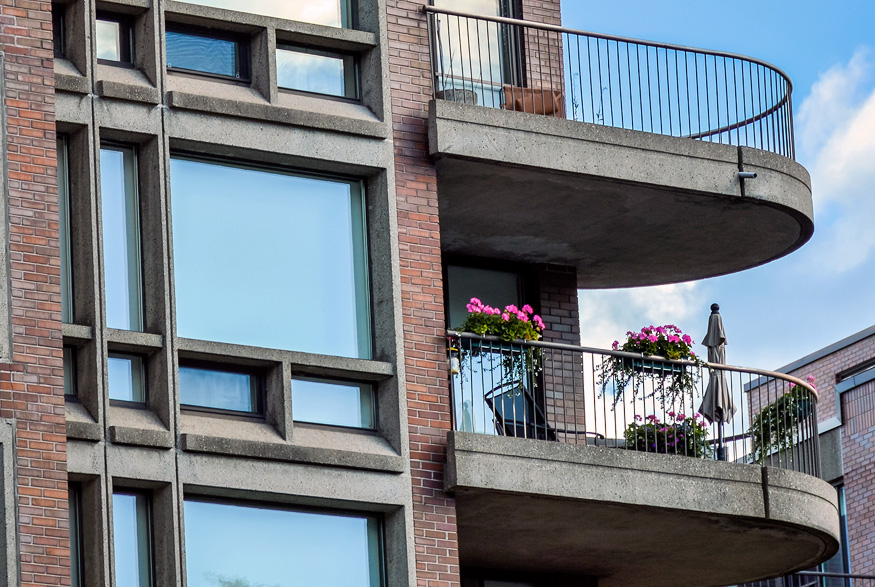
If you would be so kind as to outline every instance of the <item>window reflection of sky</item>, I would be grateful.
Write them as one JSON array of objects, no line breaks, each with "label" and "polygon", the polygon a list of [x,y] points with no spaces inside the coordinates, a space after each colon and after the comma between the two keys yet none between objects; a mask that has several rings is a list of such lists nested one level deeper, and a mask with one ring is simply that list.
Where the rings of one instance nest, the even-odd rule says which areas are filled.
[{"label": "window reflection of sky", "polygon": [[218,8],[233,10],[298,21],[337,27],[343,26],[342,19],[342,3],[346,0],[248,0],[244,1],[238,0],[187,0],[191,3]]},{"label": "window reflection of sky", "polygon": [[206,407],[217,409],[251,412],[256,410],[253,376],[249,374],[179,366],[179,377],[180,403],[186,405]]},{"label": "window reflection of sky", "polygon": [[237,43],[233,41],[183,33],[175,31],[167,31],[166,36],[167,66],[171,67],[234,77],[239,73],[239,66],[237,62]]},{"label": "window reflection of sky", "polygon": [[214,503],[186,500],[184,506],[186,574],[188,587],[240,586],[250,587],[379,587],[379,540],[376,519]]},{"label": "window reflection of sky", "polygon": [[284,88],[340,96],[345,96],[345,75],[343,58],[304,52],[279,49],[276,56],[277,68],[278,86]]},{"label": "window reflection of sky", "polygon": [[292,383],[293,420],[339,426],[369,428],[374,428],[373,391],[369,385],[331,381],[293,378]]},{"label": "window reflection of sky", "polygon": [[370,330],[361,198],[357,183],[331,181],[175,158],[171,163],[171,186],[175,288],[179,337],[352,357],[370,358]]},{"label": "window reflection of sky", "polygon": [[121,57],[120,38],[120,24],[117,22],[102,20],[97,20],[96,25],[96,38],[97,58],[114,61],[120,61]]},{"label": "window reflection of sky", "polygon": [[130,494],[121,494],[115,493],[113,497],[113,528],[114,564],[115,584],[120,587],[148,587],[141,579],[147,573],[140,567],[144,554],[144,549],[148,548],[148,544],[142,544],[141,540],[148,537],[147,529],[140,527],[144,512],[138,510],[138,499],[140,509],[145,508],[144,497]]}]

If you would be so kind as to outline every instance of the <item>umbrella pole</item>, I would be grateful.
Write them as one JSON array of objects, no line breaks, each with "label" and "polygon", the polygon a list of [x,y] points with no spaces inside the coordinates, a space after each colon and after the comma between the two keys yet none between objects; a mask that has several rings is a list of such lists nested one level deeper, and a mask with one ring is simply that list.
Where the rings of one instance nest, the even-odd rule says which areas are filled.
[{"label": "umbrella pole", "polygon": [[724,437],[723,422],[721,421],[719,425],[718,432],[718,441],[717,456],[717,460],[722,461],[726,461],[727,459],[726,451],[724,445]]}]

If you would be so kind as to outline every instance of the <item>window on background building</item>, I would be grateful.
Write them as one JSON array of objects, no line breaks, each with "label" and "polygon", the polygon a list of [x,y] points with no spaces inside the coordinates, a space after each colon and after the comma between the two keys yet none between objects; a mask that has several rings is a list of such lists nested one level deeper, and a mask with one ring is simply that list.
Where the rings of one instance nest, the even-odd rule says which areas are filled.
[{"label": "window on background building", "polygon": [[175,157],[171,159],[172,222],[177,331],[180,337],[330,355],[371,358],[370,302],[363,190],[361,182],[317,177],[213,161]]},{"label": "window on background building", "polygon": [[146,387],[144,365],[142,357],[135,355],[110,352],[108,358],[108,390],[110,400],[115,400],[127,402],[146,403]]},{"label": "window on background building", "polygon": [[66,5],[61,3],[51,3],[52,15],[53,49],[55,58],[64,58],[66,55],[66,44],[65,40],[66,30]]},{"label": "window on background building", "polygon": [[291,382],[293,419],[297,421],[355,428],[372,429],[376,428],[375,400],[373,387],[368,384],[346,382],[309,378],[293,378]]},{"label": "window on background building", "polygon": [[58,137],[57,142],[57,167],[59,210],[59,236],[62,315],[62,322],[67,323],[73,323],[73,318],[72,257],[71,252],[71,223],[67,141],[65,137]]},{"label": "window on background building", "polygon": [[262,414],[259,379],[255,374],[240,371],[179,365],[179,380],[180,402],[184,407],[197,407],[257,414]]},{"label": "window on background building", "polygon": [[132,28],[128,17],[121,15],[98,13],[96,21],[96,54],[98,61],[113,64],[132,64],[133,58]]},{"label": "window on background building", "polygon": [[81,485],[77,483],[71,482],[68,485],[68,511],[70,546],[71,574],[71,583],[72,587],[83,587],[84,554],[83,550],[81,513],[82,499]]},{"label": "window on background building", "polygon": [[285,45],[278,48],[276,55],[278,86],[282,88],[353,99],[359,99],[359,86],[356,59],[352,56],[316,49]]},{"label": "window on background building", "polygon": [[172,71],[202,73],[249,82],[249,50],[248,43],[240,38],[211,31],[202,31],[197,29],[183,28],[168,24],[166,35],[167,68]]},{"label": "window on background building", "polygon": [[152,587],[151,520],[149,497],[143,493],[113,492],[113,540],[115,585],[127,587]]},{"label": "window on background building", "polygon": [[468,313],[466,307],[471,298],[477,298],[487,305],[502,308],[510,304],[521,306],[524,302],[523,278],[520,273],[468,266],[449,264],[446,271],[448,297],[447,302],[447,324],[452,328],[460,326],[465,320]]},{"label": "window on background building", "polygon": [[355,0],[286,0],[282,1],[270,0],[189,0],[190,3],[206,6],[255,14],[334,27],[355,28],[354,10]]},{"label": "window on background building", "polygon": [[302,511],[276,507],[211,502],[186,498],[184,505],[186,578],[188,587],[204,587],[221,584],[248,585],[269,585],[273,587],[379,587],[382,583],[381,525],[379,518],[373,516]]},{"label": "window on background building", "polygon": [[75,348],[66,346],[63,349],[63,366],[64,388],[64,395],[68,398],[75,398],[77,394],[76,377]]},{"label": "window on background building", "polygon": [[135,149],[131,148],[105,145],[100,150],[102,236],[107,326],[111,328],[138,331],[143,330],[139,205]]}]

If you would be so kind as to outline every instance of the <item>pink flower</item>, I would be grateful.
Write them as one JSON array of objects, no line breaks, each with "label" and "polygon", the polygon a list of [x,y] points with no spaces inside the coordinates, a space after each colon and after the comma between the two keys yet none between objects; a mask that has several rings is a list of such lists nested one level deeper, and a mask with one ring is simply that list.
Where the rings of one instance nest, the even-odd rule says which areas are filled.
[{"label": "pink flower", "polygon": [[506,313],[505,313],[501,315],[503,321],[508,321],[510,320],[510,315]]},{"label": "pink flower", "polygon": [[618,341],[614,341],[612,344],[612,348],[613,350],[617,350],[619,347],[619,343]]},{"label": "pink flower", "polygon": [[652,334],[647,337],[650,342],[655,343],[658,341],[658,336],[654,334]]},{"label": "pink flower", "polygon": [[635,415],[634,418],[637,421],[641,421],[644,419],[639,415]]},{"label": "pink flower", "polygon": [[690,344],[692,344],[692,340],[690,336],[685,334],[682,338],[683,342],[689,345]]},{"label": "pink flower", "polygon": [[517,312],[516,317],[520,320],[524,322],[528,322],[528,316],[526,313],[522,312]]},{"label": "pink flower", "polygon": [[507,312],[516,314],[520,310],[514,305],[509,305],[505,307],[505,311]]},{"label": "pink flower", "polygon": [[686,419],[686,418],[685,414],[681,413],[677,415],[677,419],[678,421],[682,421]]},{"label": "pink flower", "polygon": [[528,314],[532,314],[533,313],[533,309],[530,305],[526,304],[522,306],[522,311],[528,313]]},{"label": "pink flower", "polygon": [[478,298],[474,297],[470,299],[470,304],[477,306],[482,306],[482,303]]},{"label": "pink flower", "polygon": [[674,335],[669,335],[668,337],[668,341],[671,343],[676,343],[680,342],[681,339],[678,336]]}]

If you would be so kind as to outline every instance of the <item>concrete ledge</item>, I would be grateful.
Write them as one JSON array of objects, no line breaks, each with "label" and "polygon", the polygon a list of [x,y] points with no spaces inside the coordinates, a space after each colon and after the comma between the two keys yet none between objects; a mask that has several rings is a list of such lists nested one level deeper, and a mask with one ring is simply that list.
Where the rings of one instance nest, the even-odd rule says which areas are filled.
[{"label": "concrete ledge", "polygon": [[83,405],[75,401],[67,401],[65,404],[65,413],[66,435],[69,439],[76,439],[94,442],[99,441],[103,439],[103,430],[101,425],[94,420]]},{"label": "concrete ledge", "polygon": [[96,93],[101,97],[118,99],[136,102],[140,102],[152,104],[156,104],[160,103],[160,94],[155,87],[128,84],[107,80],[99,80],[96,84]]},{"label": "concrete ledge", "polygon": [[[712,586],[754,581],[809,567],[829,558],[838,548],[838,514],[835,490],[823,481],[798,472],[670,455],[649,454],[610,448],[566,445],[560,443],[453,432],[448,435],[448,458],[444,485],[456,498],[461,563],[466,566],[577,574],[598,578],[599,586]],[[532,541],[531,536],[550,536],[546,542]],[[683,576],[676,576],[677,568],[684,568]]]},{"label": "concrete ledge", "polygon": [[64,323],[66,324],[62,324],[62,335],[65,341],[71,341],[79,343],[83,343],[89,341],[93,338],[93,329],[89,326]]},{"label": "concrete ledge", "polygon": [[113,444],[129,445],[156,448],[169,449],[173,447],[173,439],[169,431],[154,430],[135,428],[120,426],[109,426],[109,439]]},{"label": "concrete ledge", "polygon": [[355,469],[372,470],[394,473],[403,473],[405,464],[401,456],[372,454],[350,451],[274,443],[268,443],[226,438],[214,437],[191,434],[181,434],[181,447],[184,451],[212,454],[237,456],[278,461],[324,465]]},{"label": "concrete ledge", "polygon": [[[515,260],[576,266],[580,288],[627,287],[686,281],[743,270],[788,254],[806,242],[813,233],[813,211],[809,176],[803,167],[786,158],[758,150],[433,99],[429,115],[429,148],[436,161],[443,245],[448,252]],[[528,213],[497,218],[490,212],[498,207],[524,210]],[[740,180],[739,168],[759,173],[756,179]]]},{"label": "concrete ledge", "polygon": [[350,134],[379,139],[387,139],[389,131],[386,124],[376,120],[366,120],[361,118],[347,117],[305,110],[294,110],[271,105],[225,99],[214,96],[199,95],[174,90],[167,92],[167,104],[173,108],[261,120]]},{"label": "concrete ledge", "polygon": [[56,91],[64,91],[83,94],[88,94],[90,90],[88,80],[83,76],[69,74],[56,72],[54,76]]},{"label": "concrete ledge", "polygon": [[159,334],[112,329],[106,329],[106,338],[108,343],[112,346],[114,350],[126,350],[159,349],[163,348],[163,336]]}]

